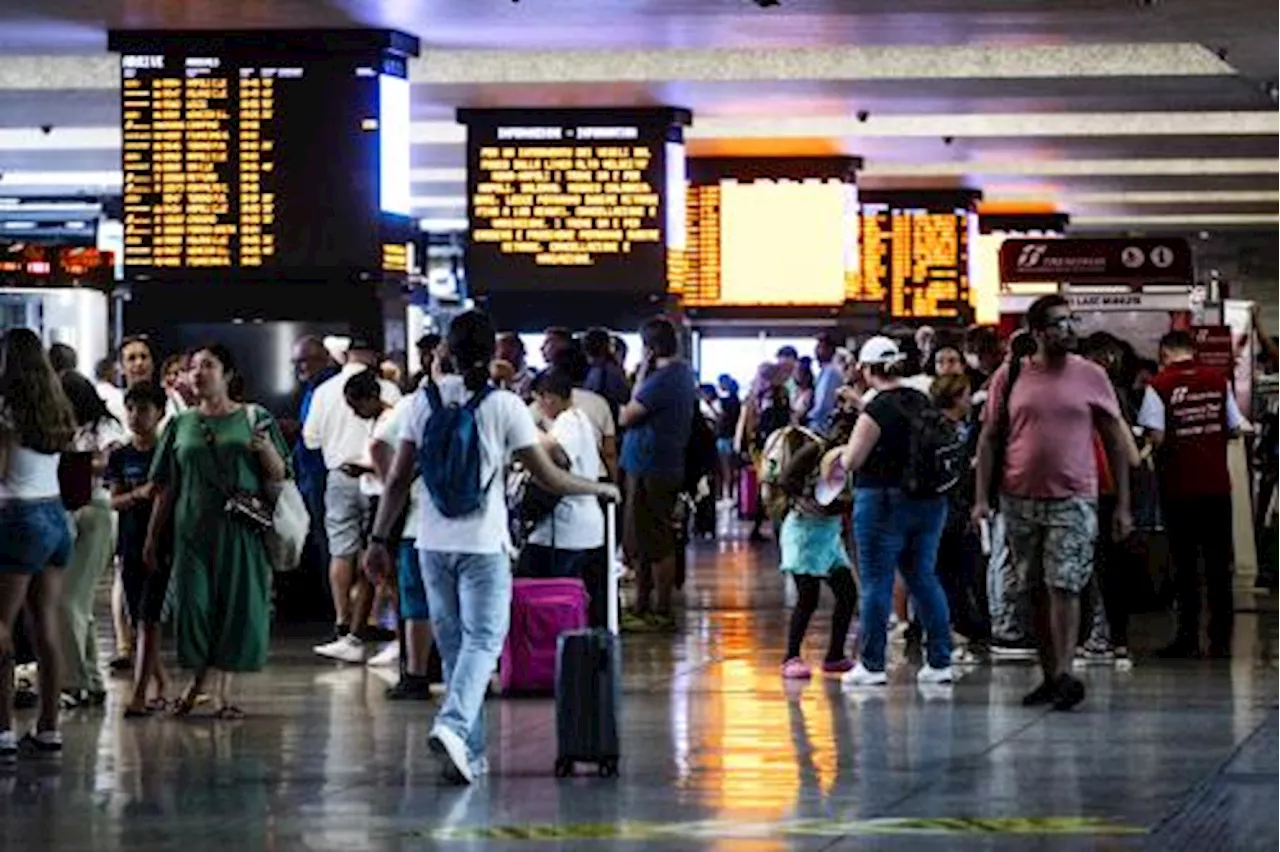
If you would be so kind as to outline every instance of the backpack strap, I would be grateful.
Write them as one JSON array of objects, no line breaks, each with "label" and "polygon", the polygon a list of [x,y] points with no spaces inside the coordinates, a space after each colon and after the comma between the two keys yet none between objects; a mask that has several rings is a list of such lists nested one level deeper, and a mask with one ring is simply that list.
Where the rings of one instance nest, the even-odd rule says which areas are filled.
[{"label": "backpack strap", "polygon": [[433,380],[429,380],[423,388],[433,413],[439,410],[443,407],[443,403],[439,388]]}]

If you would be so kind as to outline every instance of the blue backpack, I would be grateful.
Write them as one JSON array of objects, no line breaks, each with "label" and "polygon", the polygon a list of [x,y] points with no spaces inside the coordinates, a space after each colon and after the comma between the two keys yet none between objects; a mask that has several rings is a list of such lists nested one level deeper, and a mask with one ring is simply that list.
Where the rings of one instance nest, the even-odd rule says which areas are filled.
[{"label": "blue backpack", "polygon": [[481,449],[476,410],[492,389],[487,384],[479,390],[463,405],[444,405],[438,386],[432,381],[424,390],[432,409],[419,444],[418,462],[421,478],[433,503],[440,513],[448,518],[459,518],[476,512],[483,506],[486,488],[481,484]]}]

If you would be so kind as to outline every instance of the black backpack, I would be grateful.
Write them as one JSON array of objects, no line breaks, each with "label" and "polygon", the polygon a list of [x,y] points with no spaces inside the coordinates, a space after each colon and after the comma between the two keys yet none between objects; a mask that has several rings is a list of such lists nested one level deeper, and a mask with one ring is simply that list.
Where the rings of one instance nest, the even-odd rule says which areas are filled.
[{"label": "black backpack", "polygon": [[910,437],[908,459],[903,469],[901,487],[907,496],[914,499],[929,499],[947,494],[957,486],[963,475],[966,455],[964,442],[956,426],[926,397],[918,404],[906,405],[896,402],[908,425]]},{"label": "black backpack", "polygon": [[698,483],[705,477],[714,477],[719,468],[719,460],[714,432],[695,405],[689,440],[685,447],[684,460],[684,478],[681,491],[691,495],[696,494]]}]

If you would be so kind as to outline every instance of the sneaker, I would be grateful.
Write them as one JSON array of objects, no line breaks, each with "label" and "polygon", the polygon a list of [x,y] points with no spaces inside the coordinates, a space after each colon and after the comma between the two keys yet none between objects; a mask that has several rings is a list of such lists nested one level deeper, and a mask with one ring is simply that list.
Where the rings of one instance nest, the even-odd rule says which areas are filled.
[{"label": "sneaker", "polygon": [[1057,698],[1054,685],[1047,681],[1044,681],[1033,690],[1025,695],[1021,701],[1023,707],[1032,707],[1044,705],[1052,703]]},{"label": "sneaker", "polygon": [[470,784],[473,779],[472,769],[466,745],[458,734],[443,726],[436,725],[432,730],[428,739],[428,747],[439,760],[444,777],[452,783],[464,785]]},{"label": "sneaker", "polygon": [[1055,697],[1053,703],[1054,709],[1058,711],[1066,711],[1070,710],[1082,702],[1085,697],[1085,688],[1083,682],[1070,675],[1064,674],[1059,676],[1054,685]]},{"label": "sneaker", "polygon": [[490,764],[487,756],[482,756],[471,763],[472,782],[490,774]]},{"label": "sneaker", "polygon": [[393,701],[409,700],[428,701],[432,697],[430,680],[426,677],[409,675],[405,675],[395,684],[387,688],[384,693],[386,698]]},{"label": "sneaker", "polygon": [[1133,667],[1133,662],[1127,647],[1119,646],[1115,650],[1114,658],[1116,670],[1124,672],[1131,671]]},{"label": "sneaker", "polygon": [[313,647],[313,652],[321,655],[321,649],[328,648],[335,645],[343,639],[348,633],[347,627],[341,625],[336,625],[330,637],[321,643]]},{"label": "sneaker", "polygon": [[841,679],[842,685],[848,687],[873,686],[887,685],[887,676],[884,671],[874,672],[867,669],[860,661],[851,671],[845,673]]},{"label": "sneaker", "polygon": [[810,667],[800,657],[794,657],[785,661],[782,666],[782,678],[792,680],[805,680],[810,678],[812,674]]},{"label": "sneaker", "polygon": [[917,677],[917,681],[921,684],[930,684],[934,685],[945,684],[950,684],[954,682],[954,676],[952,668],[949,665],[941,668],[936,668],[926,665],[919,670]]},{"label": "sneaker", "polygon": [[16,758],[18,751],[18,741],[12,730],[0,731],[0,761],[10,761]]},{"label": "sneaker", "polygon": [[1077,650],[1077,656],[1083,655],[1084,660],[1092,664],[1111,664],[1115,658],[1115,652],[1109,642],[1091,639],[1082,648]]},{"label": "sneaker", "polygon": [[966,666],[978,666],[987,664],[990,660],[989,652],[984,652],[971,646],[964,646],[953,649],[951,661],[953,665]]},{"label": "sneaker", "polygon": [[61,731],[54,730],[52,731],[40,731],[28,733],[22,740],[20,744],[24,751],[43,754],[56,754],[62,752],[63,742]]},{"label": "sneaker", "polygon": [[678,628],[675,616],[671,613],[655,613],[650,614],[648,618],[650,626],[650,632],[661,634],[673,634],[678,632]]},{"label": "sneaker", "polygon": [[846,657],[839,660],[830,661],[823,661],[822,670],[825,674],[842,674],[854,670],[856,663],[851,659]]},{"label": "sneaker", "polygon": [[398,666],[400,659],[400,649],[398,641],[387,644],[376,654],[367,661],[366,665],[370,667],[394,667]]},{"label": "sneaker", "polygon": [[133,668],[133,662],[131,656],[126,654],[121,653],[109,661],[108,668],[112,673],[119,674],[127,674],[132,672]]},{"label": "sneaker", "polygon": [[1038,657],[1037,649],[1031,646],[1021,645],[993,645],[990,650],[992,662],[1005,662],[1034,660]]},{"label": "sneaker", "polygon": [[317,653],[322,656],[347,663],[357,664],[365,662],[367,651],[366,644],[360,639],[350,634],[329,645],[316,649]]},{"label": "sneaker", "polygon": [[647,614],[629,611],[622,614],[620,621],[620,628],[622,632],[629,633],[645,633],[650,632],[650,626]]}]

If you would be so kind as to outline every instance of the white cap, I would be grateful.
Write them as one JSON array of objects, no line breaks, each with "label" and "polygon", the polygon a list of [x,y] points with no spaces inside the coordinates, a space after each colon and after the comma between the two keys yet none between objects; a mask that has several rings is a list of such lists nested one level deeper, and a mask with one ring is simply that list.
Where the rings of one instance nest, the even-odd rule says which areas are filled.
[{"label": "white cap", "polygon": [[902,361],[905,357],[895,341],[888,337],[881,335],[877,335],[865,342],[859,352],[858,365],[890,365]]}]

